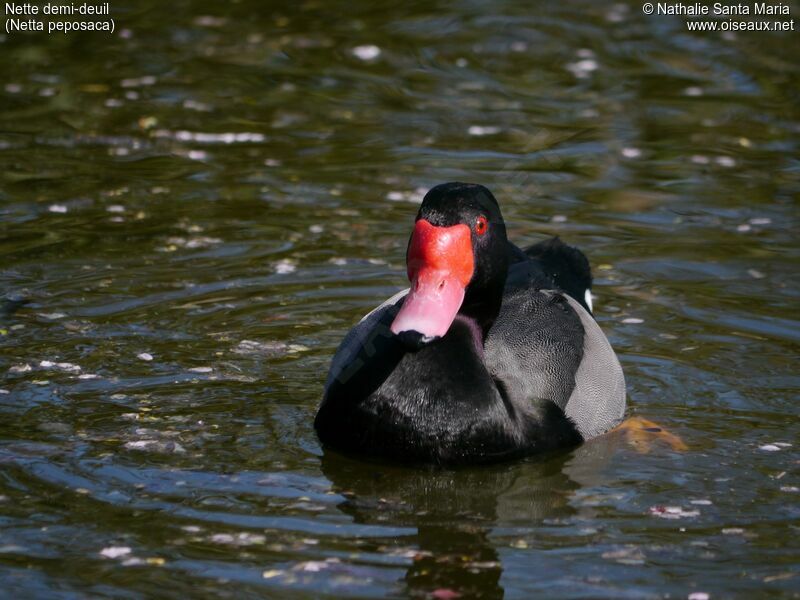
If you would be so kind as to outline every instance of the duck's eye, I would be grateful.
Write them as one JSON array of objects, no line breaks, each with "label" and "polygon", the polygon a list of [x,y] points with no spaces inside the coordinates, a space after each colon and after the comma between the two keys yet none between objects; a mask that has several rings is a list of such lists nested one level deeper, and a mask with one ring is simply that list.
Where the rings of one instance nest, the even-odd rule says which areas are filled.
[{"label": "duck's eye", "polygon": [[485,234],[488,228],[488,223],[487,218],[481,215],[477,219],[475,225],[475,232],[479,235]]}]

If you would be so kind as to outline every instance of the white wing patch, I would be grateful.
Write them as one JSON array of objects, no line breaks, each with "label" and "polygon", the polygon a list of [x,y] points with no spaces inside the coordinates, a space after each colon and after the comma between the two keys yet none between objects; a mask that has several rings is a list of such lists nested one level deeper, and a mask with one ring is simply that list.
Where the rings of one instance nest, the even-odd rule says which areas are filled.
[{"label": "white wing patch", "polygon": [[585,302],[591,312],[593,312],[592,294],[590,289],[585,290]]}]

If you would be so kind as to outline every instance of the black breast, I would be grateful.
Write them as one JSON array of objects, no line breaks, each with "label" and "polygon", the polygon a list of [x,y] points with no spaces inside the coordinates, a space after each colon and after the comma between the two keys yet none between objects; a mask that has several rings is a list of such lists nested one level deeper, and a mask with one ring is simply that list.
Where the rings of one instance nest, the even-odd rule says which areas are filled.
[{"label": "black breast", "polygon": [[[482,351],[477,348],[475,325],[459,318],[453,324],[445,337],[414,352],[404,352],[380,385],[364,398],[340,398],[331,403],[328,397],[322,405],[331,407],[327,414],[319,413],[317,420],[318,432],[323,442],[341,449],[408,461],[444,463],[460,462],[517,446],[519,434],[516,422],[510,418],[503,401],[483,362]],[[361,388],[356,393],[368,391]]]},{"label": "black breast", "polygon": [[363,375],[352,376],[346,385],[331,384],[314,424],[323,443],[341,450],[404,461],[446,464],[488,462],[579,443],[581,438],[562,410],[548,399],[532,399],[520,406],[511,401],[502,381],[495,380],[488,370],[475,323],[459,317],[444,338],[415,352],[402,352],[396,356],[396,346],[388,350],[379,344],[397,344],[393,339],[378,336],[364,345],[374,347],[371,364],[364,355]]}]

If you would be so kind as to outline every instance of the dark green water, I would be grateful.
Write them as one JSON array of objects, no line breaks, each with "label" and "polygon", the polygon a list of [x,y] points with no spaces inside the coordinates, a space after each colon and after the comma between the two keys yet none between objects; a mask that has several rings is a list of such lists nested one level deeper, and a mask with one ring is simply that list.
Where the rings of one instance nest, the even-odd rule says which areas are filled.
[{"label": "dark green water", "polygon": [[[0,41],[0,294],[29,296],[30,303],[0,322],[0,593],[9,597],[268,597],[527,598],[796,597],[800,594],[799,355],[800,47],[797,33],[687,34],[682,19],[642,15],[640,5],[586,2],[325,3],[112,2],[116,34],[11,34]],[[513,239],[522,245],[556,233],[586,251],[596,274],[596,314],[627,371],[630,413],[654,420],[681,436],[691,449],[683,454],[658,443],[649,450],[610,435],[567,454],[478,469],[432,472],[355,461],[321,451],[311,426],[329,360],[342,335],[361,315],[404,285],[404,250],[420,194],[436,183],[458,179],[486,184],[500,200]]]}]

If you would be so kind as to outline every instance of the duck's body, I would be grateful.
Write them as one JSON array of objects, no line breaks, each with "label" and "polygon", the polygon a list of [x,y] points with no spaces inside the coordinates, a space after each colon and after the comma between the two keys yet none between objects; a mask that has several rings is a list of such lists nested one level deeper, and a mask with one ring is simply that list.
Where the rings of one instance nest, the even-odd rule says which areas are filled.
[{"label": "duck's body", "polygon": [[[505,240],[505,230],[493,197],[484,187],[465,184],[445,184],[430,191],[423,204],[409,249],[409,268],[413,292],[403,291],[373,311],[350,331],[334,357],[315,426],[322,442],[336,449],[406,461],[443,464],[489,462],[574,445],[610,429],[621,420],[625,404],[624,376],[612,349],[587,309],[591,279],[586,258],[556,239],[522,251]],[[472,263],[469,269],[463,221],[485,213],[495,238],[471,231]],[[554,275],[575,289],[571,297],[553,281]],[[446,214],[454,202],[458,209]]]}]

